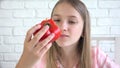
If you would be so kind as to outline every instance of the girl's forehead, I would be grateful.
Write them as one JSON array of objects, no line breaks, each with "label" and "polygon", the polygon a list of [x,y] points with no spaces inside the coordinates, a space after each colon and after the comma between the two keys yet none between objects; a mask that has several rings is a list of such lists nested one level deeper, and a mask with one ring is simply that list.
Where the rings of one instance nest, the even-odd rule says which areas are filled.
[{"label": "girl's forehead", "polygon": [[61,3],[57,4],[57,5],[54,10],[59,10],[59,9],[63,10],[68,9],[66,10],[75,9],[71,4],[64,2],[65,3]]},{"label": "girl's forehead", "polygon": [[74,7],[67,3],[61,3],[57,5],[53,11],[53,15],[61,15],[70,16],[68,15],[72,16],[76,16],[79,17],[80,15],[80,14]]}]

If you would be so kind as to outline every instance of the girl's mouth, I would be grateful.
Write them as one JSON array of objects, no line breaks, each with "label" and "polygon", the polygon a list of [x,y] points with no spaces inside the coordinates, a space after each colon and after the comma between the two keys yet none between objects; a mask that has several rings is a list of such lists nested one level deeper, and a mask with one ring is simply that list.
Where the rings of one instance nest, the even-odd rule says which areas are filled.
[{"label": "girl's mouth", "polygon": [[69,35],[63,34],[62,33],[60,37],[69,37]]}]

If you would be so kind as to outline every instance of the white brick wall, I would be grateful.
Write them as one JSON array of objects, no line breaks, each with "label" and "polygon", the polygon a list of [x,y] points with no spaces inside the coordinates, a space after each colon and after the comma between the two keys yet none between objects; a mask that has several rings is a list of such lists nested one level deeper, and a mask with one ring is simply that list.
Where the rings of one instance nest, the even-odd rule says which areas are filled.
[{"label": "white brick wall", "polygon": [[35,10],[29,9],[23,9],[19,10],[13,10],[13,17],[18,18],[30,18],[35,17]]},{"label": "white brick wall", "polygon": [[[14,68],[16,63],[18,60],[22,52],[23,48],[23,44],[26,33],[29,28],[34,25],[38,23],[42,20],[50,17],[50,14],[53,7],[57,0],[0,0],[0,68]],[[114,38],[119,37],[120,37],[120,0],[83,0],[83,1],[87,6],[90,12],[91,20],[91,31],[92,37],[98,37],[98,38],[93,40],[92,43],[92,45],[99,45],[103,51],[105,51],[107,55],[108,54],[111,59],[115,60],[115,56],[113,56],[119,52],[115,52],[115,40],[112,38]],[[98,39],[101,37],[102,37],[102,39]],[[108,39],[103,39],[107,37]],[[111,38],[113,39],[109,40],[109,38]]]}]

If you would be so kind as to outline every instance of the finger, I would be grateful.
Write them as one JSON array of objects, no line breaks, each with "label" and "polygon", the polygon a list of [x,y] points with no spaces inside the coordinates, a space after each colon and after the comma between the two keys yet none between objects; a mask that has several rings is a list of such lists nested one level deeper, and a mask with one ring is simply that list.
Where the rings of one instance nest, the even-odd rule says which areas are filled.
[{"label": "finger", "polygon": [[34,26],[30,29],[28,31],[26,36],[25,41],[28,42],[30,41],[33,34],[36,30],[40,29],[41,25],[36,25]]},{"label": "finger", "polygon": [[39,52],[40,55],[41,53],[41,57],[45,55],[45,53],[49,50],[52,45],[52,43],[47,44],[44,48],[42,48]]},{"label": "finger", "polygon": [[49,26],[46,26],[42,28],[34,37],[31,41],[30,43],[34,45],[31,45],[34,47],[39,41],[42,36],[46,33],[49,28]]},{"label": "finger", "polygon": [[42,37],[47,31],[49,28],[49,26],[47,25],[43,27],[35,36],[35,37],[40,36]]},{"label": "finger", "polygon": [[39,51],[43,48],[50,43],[50,41],[54,38],[54,34],[53,33],[50,35],[44,40],[38,43],[38,45],[36,45],[35,50]]}]

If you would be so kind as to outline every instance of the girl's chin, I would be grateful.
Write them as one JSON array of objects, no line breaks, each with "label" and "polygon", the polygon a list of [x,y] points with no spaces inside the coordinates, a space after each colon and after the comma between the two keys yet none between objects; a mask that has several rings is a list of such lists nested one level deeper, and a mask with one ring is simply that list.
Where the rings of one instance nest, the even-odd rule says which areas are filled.
[{"label": "girl's chin", "polygon": [[72,43],[66,40],[64,40],[58,39],[57,41],[56,39],[56,43],[59,45],[57,46],[64,47],[68,46]]},{"label": "girl's chin", "polygon": [[68,43],[57,43],[59,47],[64,47],[69,46]]}]

